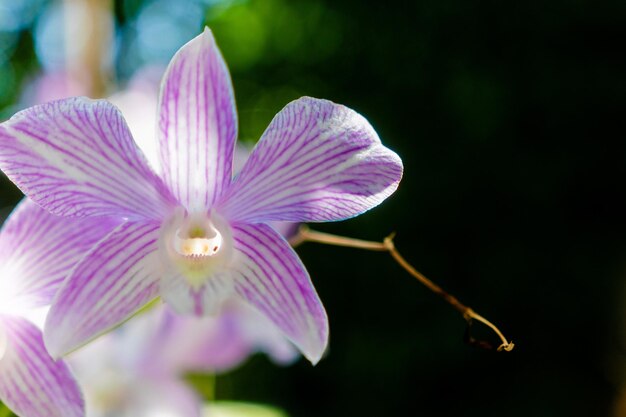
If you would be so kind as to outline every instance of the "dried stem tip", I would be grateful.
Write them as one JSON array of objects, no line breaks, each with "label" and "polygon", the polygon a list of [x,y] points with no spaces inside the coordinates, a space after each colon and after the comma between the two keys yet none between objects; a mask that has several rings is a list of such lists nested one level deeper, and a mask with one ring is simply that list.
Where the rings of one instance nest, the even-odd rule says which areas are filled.
[{"label": "dried stem tip", "polygon": [[500,339],[502,343],[497,349],[499,351],[512,351],[515,345],[506,339],[500,330],[492,323],[480,315],[474,312],[474,310],[460,302],[457,298],[445,291],[439,286],[415,269],[412,265],[408,263],[395,247],[393,239],[395,236],[395,232],[386,237],[383,242],[369,241],[325,233],[312,230],[307,225],[302,225],[299,229],[298,234],[289,241],[294,247],[305,242],[311,242],[376,251],[387,251],[399,265],[411,275],[433,292],[441,297],[462,314],[464,318],[469,324],[474,320],[482,323],[494,331]]}]

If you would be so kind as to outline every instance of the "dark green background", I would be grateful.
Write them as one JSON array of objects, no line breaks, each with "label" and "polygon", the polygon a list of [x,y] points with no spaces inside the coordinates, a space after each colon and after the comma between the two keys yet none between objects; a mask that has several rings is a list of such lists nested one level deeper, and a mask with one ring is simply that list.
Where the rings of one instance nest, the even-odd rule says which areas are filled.
[{"label": "dark green background", "polygon": [[[395,229],[397,246],[416,267],[495,323],[518,345],[512,353],[486,352],[463,343],[465,324],[460,315],[408,276],[384,254],[306,244],[298,249],[328,310],[331,327],[330,354],[314,368],[304,361],[287,368],[278,368],[259,355],[231,374],[217,378],[217,398],[267,402],[286,409],[292,417],[397,416],[609,416],[626,377],[626,325],[625,321],[626,233],[626,141],[624,137],[626,2],[599,2],[582,0],[522,2],[443,0],[400,2],[259,0],[239,3],[220,13],[207,6],[205,15],[230,66],[240,113],[242,139],[255,141],[276,112],[290,100],[305,95],[327,98],[352,107],[368,118],[384,142],[404,159],[405,175],[398,191],[380,207],[351,221],[316,226],[321,230],[368,239],[380,239]],[[30,34],[26,30],[11,61],[19,80],[36,70]],[[142,6],[142,1],[116,2],[117,22],[123,26]],[[3,178],[0,207],[15,205],[20,194]],[[6,107],[18,96],[19,82],[0,101]],[[490,332],[476,333],[497,343]]]}]

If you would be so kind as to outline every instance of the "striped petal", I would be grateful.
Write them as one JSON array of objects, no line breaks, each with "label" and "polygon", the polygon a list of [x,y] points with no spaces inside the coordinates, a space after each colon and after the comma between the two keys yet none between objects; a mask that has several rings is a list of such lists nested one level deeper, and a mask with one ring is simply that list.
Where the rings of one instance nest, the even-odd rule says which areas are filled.
[{"label": "striped petal", "polygon": [[151,171],[143,155],[135,144],[120,112],[111,104],[103,100],[92,100],[85,98],[70,98],[33,107],[18,113],[0,126],[0,167],[21,190],[43,207],[56,214],[67,216],[115,216],[160,219],[166,214],[173,201],[160,179]]},{"label": "striped petal", "polygon": [[161,295],[164,301],[175,311],[180,314],[190,315],[192,314],[198,317],[217,314],[222,303],[225,300],[232,294],[232,281],[229,276],[222,274],[216,274],[210,277],[207,281],[198,288],[192,287],[185,279],[182,275],[174,274],[163,274],[159,286]]},{"label": "striped petal", "polygon": [[13,316],[0,316],[0,331],[4,330],[7,338],[7,344],[4,355],[0,357],[0,400],[6,404],[16,414],[23,417],[79,417],[84,416],[84,404],[81,393],[71,373],[63,361],[54,361],[46,351],[40,330],[27,320]]},{"label": "striped petal", "polygon": [[232,220],[246,222],[287,221],[324,221],[339,220],[355,216],[378,205],[396,189],[401,178],[403,169],[401,160],[395,153],[384,147],[370,124],[360,115],[346,107],[328,101],[304,97],[289,104],[277,114],[258,143],[230,189],[220,200],[218,211]]},{"label": "striped petal", "polygon": [[56,296],[48,315],[45,327],[45,339],[47,348],[54,357],[62,356],[115,327],[128,318],[147,303],[158,296],[158,269],[160,265],[157,258],[159,229],[159,224],[154,223],[125,222],[90,251],[76,267],[63,284]]},{"label": "striped petal", "polygon": [[269,226],[262,224],[255,225],[241,224],[233,227],[237,261],[232,267],[235,289],[238,294],[273,322],[300,350],[314,364],[318,362],[325,350],[328,340],[328,322],[326,314],[307,272],[297,255],[285,240]]},{"label": "striped petal", "polygon": [[43,306],[50,303],[58,287],[74,265],[98,242],[114,229],[117,223],[110,219],[95,218],[79,219],[55,216],[36,205],[32,200],[24,199],[16,208],[4,224],[0,236],[0,298],[5,309],[7,302],[14,303],[18,308]]},{"label": "striped petal", "polygon": [[183,46],[172,59],[165,73],[159,97],[159,107],[158,135],[163,176],[173,193],[186,208],[193,211],[210,207],[215,199],[231,183],[233,153],[237,132],[237,118],[232,86],[228,70],[210,30],[206,28],[204,33]]}]

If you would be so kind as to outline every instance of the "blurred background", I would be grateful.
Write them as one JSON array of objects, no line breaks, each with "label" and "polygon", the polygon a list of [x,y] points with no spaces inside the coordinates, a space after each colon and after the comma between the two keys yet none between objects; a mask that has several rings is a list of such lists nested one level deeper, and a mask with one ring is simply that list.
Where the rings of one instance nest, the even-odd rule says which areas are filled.
[{"label": "blurred background", "polygon": [[[32,0],[0,0],[0,120],[46,97],[41,95],[43,81],[79,94],[107,97],[130,83],[134,75],[146,68],[163,68],[180,46],[210,25],[231,70],[240,118],[240,139],[254,144],[276,112],[302,94],[329,99],[355,109],[367,117],[385,143],[403,158],[406,174],[397,193],[375,210],[350,221],[314,226],[319,230],[377,241],[397,230],[396,246],[419,270],[499,326],[517,345],[510,354],[482,350],[464,343],[465,322],[458,313],[411,278],[385,254],[307,244],[298,248],[331,318],[330,352],[315,368],[303,359],[288,367],[278,367],[259,354],[239,368],[215,379],[216,399],[260,402],[277,406],[293,417],[396,416],[626,416],[626,190],[626,141],[624,137],[626,3],[554,0],[546,2],[427,0],[394,3],[356,0],[125,0],[66,1]],[[7,214],[22,195],[4,176],[0,184],[0,205]],[[475,325],[475,335],[498,344],[493,334]],[[97,6],[100,14],[83,15],[82,2]],[[203,376],[190,377],[202,390]]]}]

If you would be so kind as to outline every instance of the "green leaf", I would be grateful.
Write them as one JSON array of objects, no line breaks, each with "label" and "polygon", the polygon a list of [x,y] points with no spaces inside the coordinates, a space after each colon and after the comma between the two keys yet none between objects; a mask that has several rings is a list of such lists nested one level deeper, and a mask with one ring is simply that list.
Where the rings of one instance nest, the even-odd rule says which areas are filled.
[{"label": "green leaf", "polygon": [[222,401],[215,401],[217,402],[206,403],[203,412],[203,417],[288,417],[288,415],[283,411],[275,407],[267,405],[240,402]]}]

